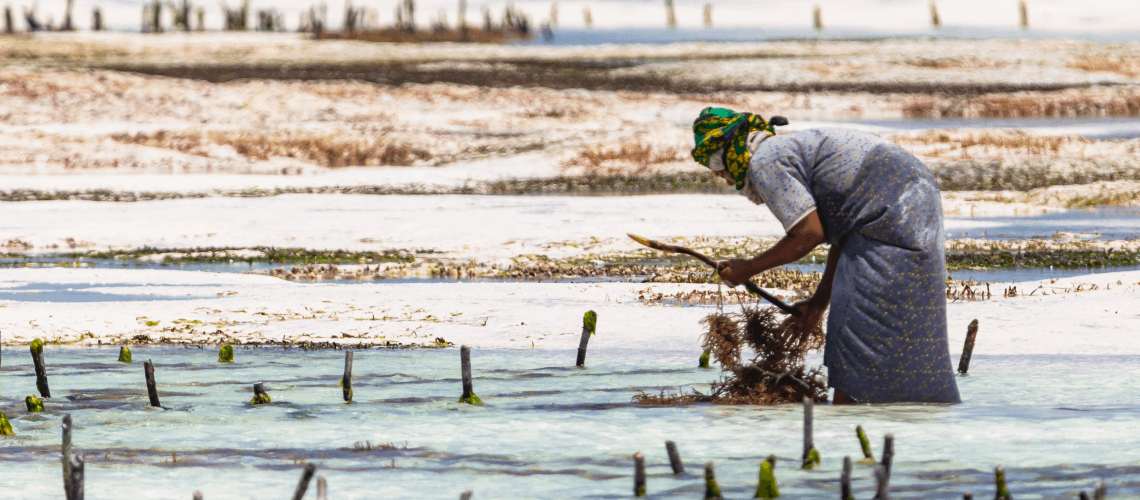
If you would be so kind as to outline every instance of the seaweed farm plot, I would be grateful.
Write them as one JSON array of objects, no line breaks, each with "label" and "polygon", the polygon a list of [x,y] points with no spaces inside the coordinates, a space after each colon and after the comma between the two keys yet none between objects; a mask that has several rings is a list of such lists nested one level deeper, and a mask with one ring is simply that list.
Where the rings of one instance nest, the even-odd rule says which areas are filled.
[{"label": "seaweed farm plot", "polygon": [[[786,498],[835,498],[843,456],[862,458],[855,425],[867,429],[876,458],[885,434],[894,434],[895,450],[890,484],[894,498],[958,498],[968,490],[981,497],[994,491],[993,467],[1004,465],[1012,494],[1020,498],[1070,498],[1104,480],[1112,497],[1140,496],[1140,435],[1136,434],[1140,380],[1140,356],[975,355],[970,375],[959,379],[964,403],[957,405],[816,406],[814,440],[823,462],[815,471],[798,469],[803,424],[801,406],[641,406],[630,400],[643,391],[707,389],[716,372],[697,368],[694,351],[602,349],[590,353],[584,368],[574,368],[575,350],[472,350],[473,388],[485,404],[460,404],[459,349],[356,351],[353,367],[353,403],[343,403],[340,380],[345,352],[334,350],[235,349],[233,363],[219,363],[215,347],[135,346],[133,363],[117,363],[118,347],[48,346],[44,349],[53,398],[45,398],[43,413],[27,413],[22,398],[36,391],[30,358],[24,348],[4,348],[2,406],[16,433],[0,439],[0,490],[7,499],[60,496],[60,423],[64,413],[74,420],[73,445],[86,459],[86,499],[180,498],[200,489],[206,498],[287,498],[307,463],[327,478],[330,498],[449,498],[470,487],[479,498],[620,498],[631,496],[634,452],[645,454],[650,498],[698,498],[705,489],[700,463],[714,461],[720,486],[727,498],[752,496],[760,462],[771,453],[779,458],[775,474]],[[856,498],[871,498],[874,486],[871,465],[856,464],[852,476]],[[144,360],[153,360],[161,408],[150,407],[143,381]],[[674,476],[666,457],[664,441],[675,441],[688,471]],[[251,406],[252,385],[261,382],[273,402]]]}]

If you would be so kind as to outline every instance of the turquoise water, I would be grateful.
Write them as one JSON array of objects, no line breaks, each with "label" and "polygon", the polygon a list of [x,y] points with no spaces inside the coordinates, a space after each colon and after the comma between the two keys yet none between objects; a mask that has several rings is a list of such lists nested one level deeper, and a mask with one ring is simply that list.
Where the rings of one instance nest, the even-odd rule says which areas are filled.
[{"label": "turquoise water", "polygon": [[[663,388],[705,389],[718,372],[695,369],[698,351],[597,350],[589,353],[586,369],[573,368],[576,350],[473,350],[474,391],[487,403],[482,406],[460,405],[459,350],[361,350],[354,355],[354,404],[344,404],[339,386],[344,352],[237,348],[233,365],[217,364],[216,347],[136,347],[133,364],[116,363],[118,347],[87,348],[48,345],[45,351],[53,397],[45,401],[46,413],[25,413],[22,398],[35,390],[27,347],[6,347],[0,377],[3,407],[18,435],[0,439],[0,498],[60,497],[59,447],[61,414],[70,413],[75,421],[74,445],[87,456],[86,498],[187,498],[198,489],[208,498],[289,498],[307,461],[328,479],[331,498],[455,498],[464,488],[473,488],[476,498],[618,498],[631,496],[633,452],[646,454],[650,498],[698,498],[703,491],[699,465],[712,459],[726,498],[751,497],[762,457],[776,453],[781,491],[787,498],[836,498],[842,456],[860,457],[853,426],[863,424],[878,454],[885,432],[897,436],[891,494],[896,498],[959,498],[967,490],[980,498],[993,492],[992,467],[1005,465],[1016,498],[1069,498],[1103,478],[1111,495],[1140,496],[1140,356],[976,356],[969,377],[959,379],[964,402],[959,405],[816,406],[815,442],[823,457],[822,471],[796,470],[801,447],[802,412],[799,404],[770,407],[642,407],[629,402],[640,391],[656,393]],[[163,409],[147,407],[142,361],[153,359]],[[662,443],[676,440],[688,473],[672,477]],[[856,496],[869,499],[873,485],[870,466],[855,466]],[[257,407],[248,405],[254,382],[264,382],[274,403]]]}]

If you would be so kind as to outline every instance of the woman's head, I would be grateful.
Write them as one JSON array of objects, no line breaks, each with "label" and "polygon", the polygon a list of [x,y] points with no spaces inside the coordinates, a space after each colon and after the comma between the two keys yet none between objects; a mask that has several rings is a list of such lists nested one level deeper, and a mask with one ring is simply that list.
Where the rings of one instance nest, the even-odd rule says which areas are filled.
[{"label": "woman's head", "polygon": [[743,188],[751,155],[747,142],[749,133],[755,131],[775,135],[774,125],[787,123],[782,117],[773,117],[773,123],[765,121],[761,116],[748,113],[738,113],[730,109],[708,107],[703,110],[693,124],[695,146],[691,153],[694,160],[723,177],[739,190]]}]

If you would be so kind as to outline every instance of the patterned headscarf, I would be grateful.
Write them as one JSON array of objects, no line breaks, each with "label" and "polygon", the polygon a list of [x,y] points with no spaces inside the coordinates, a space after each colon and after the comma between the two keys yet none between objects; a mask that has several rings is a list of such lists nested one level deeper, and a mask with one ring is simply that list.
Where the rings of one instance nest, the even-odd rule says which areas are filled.
[{"label": "patterned headscarf", "polygon": [[774,127],[758,115],[747,113],[738,113],[726,108],[706,107],[700,114],[693,124],[695,147],[691,153],[695,161],[709,168],[713,155],[723,148],[723,164],[734,180],[737,191],[743,188],[751,154],[747,144],[748,133],[752,131],[763,131],[775,136]]}]

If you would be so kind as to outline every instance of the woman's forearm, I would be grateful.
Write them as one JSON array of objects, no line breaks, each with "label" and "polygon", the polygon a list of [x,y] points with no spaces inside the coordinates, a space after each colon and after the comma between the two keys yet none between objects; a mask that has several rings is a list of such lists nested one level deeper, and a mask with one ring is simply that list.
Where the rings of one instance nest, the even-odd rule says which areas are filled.
[{"label": "woman's forearm", "polygon": [[798,224],[794,227],[780,240],[765,252],[747,261],[747,273],[749,277],[770,269],[795,262],[807,255],[817,246],[825,240],[824,231],[817,212],[813,211]]}]

